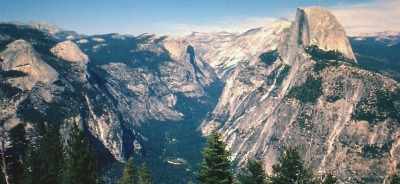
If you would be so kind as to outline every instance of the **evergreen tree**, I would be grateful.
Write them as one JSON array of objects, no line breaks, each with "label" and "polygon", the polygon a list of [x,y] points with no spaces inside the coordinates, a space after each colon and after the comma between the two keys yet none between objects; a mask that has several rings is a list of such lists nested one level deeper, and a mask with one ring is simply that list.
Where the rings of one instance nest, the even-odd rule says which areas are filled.
[{"label": "evergreen tree", "polygon": [[147,164],[148,163],[144,162],[139,169],[138,174],[138,184],[151,184],[151,180],[150,175]]},{"label": "evergreen tree", "polygon": [[36,175],[38,168],[37,170],[38,158],[37,151],[35,151],[34,145],[32,141],[28,146],[27,151],[26,149],[25,157],[23,163],[23,173],[21,183],[24,184],[34,184],[37,179],[38,181],[37,173]]},{"label": "evergreen tree", "polygon": [[275,184],[286,184],[290,183],[309,184],[316,183],[313,178],[313,175],[310,169],[305,168],[304,164],[303,166],[303,161],[299,155],[297,149],[293,148],[286,148],[283,153],[282,153],[278,159],[278,163],[272,166],[274,175],[270,178],[272,183]]},{"label": "evergreen tree", "polygon": [[391,176],[390,183],[391,184],[400,184],[400,176],[396,174],[394,174]]},{"label": "evergreen tree", "polygon": [[117,182],[120,184],[135,184],[135,171],[134,166],[132,160],[133,159],[129,159],[125,164],[125,166],[123,170],[123,174],[119,181]]},{"label": "evergreen tree", "polygon": [[334,184],[338,183],[337,177],[336,179],[332,173],[328,173],[325,178],[323,182],[321,183],[324,184]]},{"label": "evergreen tree", "polygon": [[213,131],[207,140],[207,147],[203,149],[203,160],[200,164],[201,171],[195,175],[200,183],[209,184],[229,184],[233,183],[234,179],[233,175],[230,168],[231,162],[229,159],[229,152],[225,148],[225,143],[221,140],[221,136],[217,131]]},{"label": "evergreen tree", "polygon": [[26,135],[25,126],[22,124],[18,124],[9,131],[11,140],[10,143],[11,143],[10,148],[4,151],[5,157],[6,157],[5,162],[6,163],[9,176],[9,182],[12,183],[20,183],[22,178],[23,168],[22,162],[25,154],[28,143],[26,139]]},{"label": "evergreen tree", "polygon": [[60,183],[60,177],[61,163],[63,154],[62,152],[61,137],[58,131],[52,124],[40,121],[37,125],[35,129],[36,139],[31,142],[25,155],[24,164],[23,183],[29,184],[30,183],[40,183],[55,184]]},{"label": "evergreen tree", "polygon": [[63,171],[62,179],[62,183],[67,184],[90,184],[99,183],[100,173],[99,165],[93,148],[90,144],[87,138],[83,132],[79,130],[76,124],[74,124],[71,129],[70,136],[68,142],[68,148],[66,152],[66,158]]},{"label": "evergreen tree", "polygon": [[257,159],[253,159],[253,160],[248,161],[245,168],[239,173],[237,178],[240,184],[264,184],[266,181],[266,175],[264,170],[262,166],[262,162],[261,161]]}]

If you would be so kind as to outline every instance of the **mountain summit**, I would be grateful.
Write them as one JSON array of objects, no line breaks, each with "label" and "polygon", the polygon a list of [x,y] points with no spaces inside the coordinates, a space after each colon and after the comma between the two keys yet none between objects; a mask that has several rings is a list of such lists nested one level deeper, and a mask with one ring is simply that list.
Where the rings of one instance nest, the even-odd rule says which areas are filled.
[{"label": "mountain summit", "polygon": [[54,38],[62,40],[70,40],[85,37],[84,35],[81,35],[75,32],[76,31],[71,31],[65,30],[59,27],[53,23],[49,22],[44,22],[32,21],[27,24],[32,27],[46,32],[54,36]]},{"label": "mountain summit", "polygon": [[[250,157],[257,156],[263,159],[267,171],[271,172],[276,159],[283,147],[295,146],[299,148],[301,153],[316,172],[323,174],[332,171],[343,181],[348,181],[352,183],[366,181],[373,179],[382,181],[384,176],[389,175],[399,159],[396,132],[400,132],[397,122],[399,116],[386,111],[398,112],[400,106],[396,105],[399,100],[396,93],[400,91],[400,86],[398,82],[382,75],[367,71],[359,67],[347,37],[343,28],[329,11],[320,7],[298,8],[295,21],[277,36],[281,38],[277,49],[272,48],[255,57],[239,62],[232,70],[231,75],[224,80],[226,85],[211,118],[204,121],[201,126],[203,133],[207,134],[215,128],[221,131],[231,151],[234,162],[239,165],[244,164]],[[381,101],[388,97],[393,100],[390,104],[387,110]],[[377,168],[369,167],[375,163],[385,166]],[[384,129],[378,128],[388,126]]]},{"label": "mountain summit", "polygon": [[339,52],[343,54],[346,58],[356,61],[356,59],[352,51],[351,47],[344,29],[332,13],[328,10],[321,7],[313,6],[306,8],[298,8],[295,20],[292,25],[288,34],[287,34],[283,44],[279,49],[285,59],[291,64],[293,63],[293,58],[296,54],[299,46],[303,46],[305,47],[315,45],[326,52],[330,50]]},{"label": "mountain summit", "polygon": [[3,164],[12,175],[9,159],[18,159],[20,155],[12,155],[12,138],[10,130],[20,123],[28,133],[42,120],[58,125],[64,138],[68,136],[69,126],[78,123],[103,157],[104,162],[124,162],[130,157],[147,160],[154,176],[153,183],[185,183],[194,177],[192,171],[201,159],[201,148],[204,143],[204,136],[216,129],[220,131],[230,151],[233,164],[239,168],[254,156],[261,159],[267,172],[271,172],[280,152],[286,147],[297,147],[301,155],[314,172],[323,175],[331,171],[344,183],[382,182],[389,175],[398,168],[400,157],[400,83],[390,77],[365,69],[356,58],[343,28],[332,13],[321,7],[298,8],[296,18],[293,22],[286,20],[279,20],[266,27],[253,29],[243,33],[197,33],[184,37],[144,34],[136,37],[125,35],[112,34],[88,36],[65,41],[66,37],[56,36],[62,31],[51,24],[37,24],[35,28],[11,24],[0,24],[0,80],[1,107],[0,112],[0,128],[4,150]]}]

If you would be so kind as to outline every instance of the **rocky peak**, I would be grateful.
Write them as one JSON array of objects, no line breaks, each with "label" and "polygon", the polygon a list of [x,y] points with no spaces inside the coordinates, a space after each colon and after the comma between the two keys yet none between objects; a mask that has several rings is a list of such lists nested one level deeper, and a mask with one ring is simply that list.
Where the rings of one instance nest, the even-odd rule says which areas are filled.
[{"label": "rocky peak", "polygon": [[215,69],[218,76],[222,79],[224,79],[229,76],[235,67],[242,62],[255,61],[261,53],[271,50],[275,50],[280,42],[280,35],[291,26],[291,22],[285,19],[281,19],[263,28],[258,28],[250,30],[244,33],[237,34],[224,32],[214,33],[195,33],[187,37],[186,38],[196,50],[197,53]]},{"label": "rocky peak", "polygon": [[29,42],[20,39],[10,43],[4,51],[0,53],[3,60],[1,64],[2,70],[6,71],[15,70],[25,73],[27,76],[10,79],[8,79],[12,81],[8,81],[14,86],[19,88],[23,90],[30,90],[38,82],[45,84],[51,84],[58,79],[58,73],[50,66],[42,60],[40,56]]},{"label": "rocky peak", "polygon": [[28,23],[28,25],[39,30],[41,30],[48,33],[54,37],[55,39],[62,40],[72,40],[74,39],[86,37],[86,35],[82,35],[75,32],[76,31],[71,31],[65,30],[59,27],[53,23],[49,22],[42,22],[32,21]]},{"label": "rocky peak", "polygon": [[355,61],[356,63],[356,59],[354,55],[344,29],[333,14],[328,10],[321,7],[314,6],[306,8],[298,8],[295,20],[286,36],[283,41],[283,45],[279,49],[286,60],[289,64],[293,64],[295,57],[297,54],[299,46],[306,46],[317,45],[321,49],[327,51],[331,50],[342,53],[344,57]]},{"label": "rocky peak", "polygon": [[86,64],[89,60],[87,55],[82,52],[78,46],[74,43],[70,41],[65,41],[59,43],[51,49],[51,51],[54,55],[67,61],[76,62],[81,62]]},{"label": "rocky peak", "polygon": [[54,24],[49,22],[42,22],[32,21],[27,24],[35,28],[44,30],[50,33],[51,34],[55,34],[59,32],[64,31],[64,30],[58,27]]}]

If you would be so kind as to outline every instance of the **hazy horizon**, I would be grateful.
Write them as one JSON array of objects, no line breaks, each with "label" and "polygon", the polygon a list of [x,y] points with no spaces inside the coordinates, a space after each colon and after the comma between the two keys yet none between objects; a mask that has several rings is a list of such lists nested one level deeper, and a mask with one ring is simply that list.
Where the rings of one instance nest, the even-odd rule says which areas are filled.
[{"label": "hazy horizon", "polygon": [[319,6],[327,8],[334,14],[345,29],[349,36],[355,36],[363,33],[380,32],[389,30],[400,31],[400,2],[395,0],[342,0],[334,2],[321,0],[306,0],[301,2],[294,0],[285,0],[277,2],[271,2],[260,0],[245,1],[233,0],[196,0],[176,0],[166,1],[150,0],[146,1],[142,0],[129,1],[125,0],[104,0],[98,1],[82,0],[78,1],[74,0],[67,1],[55,0],[40,0],[30,1],[16,0],[12,1],[0,0],[1,9],[0,16],[0,22],[9,22],[13,21],[27,23],[31,21],[50,22],[61,28],[83,34],[90,35],[114,33],[137,35],[148,33],[172,35],[187,35],[194,31],[199,32],[224,31],[231,32],[243,32],[250,29],[262,27],[282,18],[293,20],[296,13],[296,7]]}]

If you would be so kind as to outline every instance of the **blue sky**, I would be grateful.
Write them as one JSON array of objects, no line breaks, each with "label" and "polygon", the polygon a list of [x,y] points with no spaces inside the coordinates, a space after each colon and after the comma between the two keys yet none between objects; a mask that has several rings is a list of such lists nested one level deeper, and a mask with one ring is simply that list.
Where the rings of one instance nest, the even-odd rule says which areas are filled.
[{"label": "blue sky", "polygon": [[296,12],[296,8],[314,5],[326,7],[332,11],[350,34],[357,34],[364,32],[384,31],[390,29],[400,31],[400,18],[397,12],[400,12],[400,3],[396,0],[341,0],[335,1],[325,0],[207,0],[0,0],[0,22],[15,21],[26,23],[32,20],[54,23],[60,27],[69,30],[73,30],[85,34],[103,34],[115,32],[123,34],[130,34],[137,35],[143,33],[150,33],[184,35],[194,31],[244,31],[248,29],[265,26],[279,18],[286,18],[293,21]]}]

